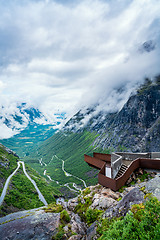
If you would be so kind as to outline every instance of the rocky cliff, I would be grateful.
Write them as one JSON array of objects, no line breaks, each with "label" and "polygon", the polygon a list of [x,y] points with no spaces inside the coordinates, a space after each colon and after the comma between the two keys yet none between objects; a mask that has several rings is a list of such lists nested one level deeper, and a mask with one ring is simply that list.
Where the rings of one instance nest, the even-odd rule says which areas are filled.
[{"label": "rocky cliff", "polygon": [[64,128],[64,132],[67,130],[77,132],[82,131],[86,129],[89,131],[96,131],[99,135],[96,139],[93,144],[95,147],[99,147],[103,149],[110,148],[116,150],[123,150],[136,152],[155,151],[160,151],[160,85],[158,81],[153,83],[148,80],[142,87],[138,89],[136,93],[131,96],[119,112],[109,113],[100,112],[96,113],[95,109],[88,109],[84,112],[85,111],[80,111],[68,122]]}]

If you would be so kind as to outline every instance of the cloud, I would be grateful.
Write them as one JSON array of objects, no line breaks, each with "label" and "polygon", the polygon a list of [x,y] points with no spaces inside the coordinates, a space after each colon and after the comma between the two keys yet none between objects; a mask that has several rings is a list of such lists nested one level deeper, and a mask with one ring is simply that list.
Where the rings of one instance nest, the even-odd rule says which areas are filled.
[{"label": "cloud", "polygon": [[18,131],[15,131],[7,127],[6,125],[1,122],[0,125],[0,139],[5,139],[9,138],[18,133]]},{"label": "cloud", "polygon": [[[6,1],[1,1],[0,6],[1,15],[0,24],[0,52],[1,56],[0,63],[0,105],[6,105],[5,102],[14,103],[26,102],[32,106],[39,108],[49,119],[54,119],[54,113],[59,112],[66,112],[67,116],[71,116],[75,111],[86,106],[99,104],[99,109],[103,109],[107,111],[115,111],[120,109],[130,94],[138,84],[142,83],[145,76],[152,77],[159,73],[160,35],[159,27],[160,23],[160,5],[158,1],[154,0],[128,0],[124,1],[116,0],[107,1],[107,0],[46,1],[41,0],[37,1],[31,0],[25,1],[10,0]],[[138,51],[146,41],[154,41],[155,47],[150,51]],[[16,111],[13,107],[12,112]]]}]

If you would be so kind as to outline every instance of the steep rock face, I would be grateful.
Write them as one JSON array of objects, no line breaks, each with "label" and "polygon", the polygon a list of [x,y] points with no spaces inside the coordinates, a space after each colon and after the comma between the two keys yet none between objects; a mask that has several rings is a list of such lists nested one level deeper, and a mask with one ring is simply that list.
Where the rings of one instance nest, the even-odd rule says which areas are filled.
[{"label": "steep rock face", "polygon": [[52,237],[57,231],[60,221],[60,214],[58,213],[45,213],[44,210],[40,209],[32,209],[34,210],[20,212],[12,214],[9,215],[0,219],[0,235],[2,240],[9,239],[21,239],[25,240],[32,239],[39,239],[50,240]]},{"label": "steep rock face", "polygon": [[108,146],[116,148],[119,146],[123,146],[130,150],[135,151],[159,151],[160,127],[160,86],[154,85],[156,86],[151,86],[143,92],[130,97],[129,99],[120,112],[118,112],[114,118],[114,121],[108,126],[103,131],[107,134],[103,137],[99,139],[102,140],[98,142],[98,145],[102,145],[103,148]]},{"label": "steep rock face", "polygon": [[83,131],[84,129],[90,131],[96,131],[99,135],[93,143],[94,147],[99,147],[103,149],[109,148],[120,151],[122,150],[138,152],[139,151],[159,151],[160,149],[160,85],[151,82],[146,85],[138,90],[137,93],[131,96],[123,107],[119,112],[111,113],[106,113],[102,112],[96,113],[96,110],[87,109],[86,112],[80,111],[68,122],[64,128],[64,131],[68,130],[76,132]]}]

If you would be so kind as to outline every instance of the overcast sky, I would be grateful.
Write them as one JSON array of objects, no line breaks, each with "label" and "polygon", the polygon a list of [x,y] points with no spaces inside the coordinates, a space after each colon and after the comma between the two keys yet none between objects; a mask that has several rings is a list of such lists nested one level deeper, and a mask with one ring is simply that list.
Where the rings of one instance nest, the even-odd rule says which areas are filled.
[{"label": "overcast sky", "polygon": [[[60,112],[65,112],[70,115],[80,108],[94,104],[98,104],[106,110],[112,111],[120,109],[137,83],[141,83],[145,77],[152,77],[160,72],[160,0],[54,0],[0,0],[0,105],[5,107],[7,111],[14,112],[15,105],[25,101],[30,105],[37,107],[52,119],[53,113]],[[146,51],[142,48],[143,43],[151,40],[151,51]],[[123,94],[117,91],[118,88],[123,88]]]}]

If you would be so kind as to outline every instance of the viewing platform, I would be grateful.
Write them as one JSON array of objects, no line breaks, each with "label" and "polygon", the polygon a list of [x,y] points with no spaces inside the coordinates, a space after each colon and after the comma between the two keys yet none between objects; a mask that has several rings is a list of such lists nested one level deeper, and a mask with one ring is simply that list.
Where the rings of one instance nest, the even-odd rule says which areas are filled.
[{"label": "viewing platform", "polygon": [[116,191],[122,187],[126,182],[129,178],[133,171],[137,169],[137,168],[150,169],[160,169],[160,152],[137,153],[119,152],[118,152],[110,154],[98,153],[94,152],[93,157],[86,155],[84,155],[84,161],[90,166],[100,170],[98,174],[98,183],[105,187],[109,188],[115,191]]}]

